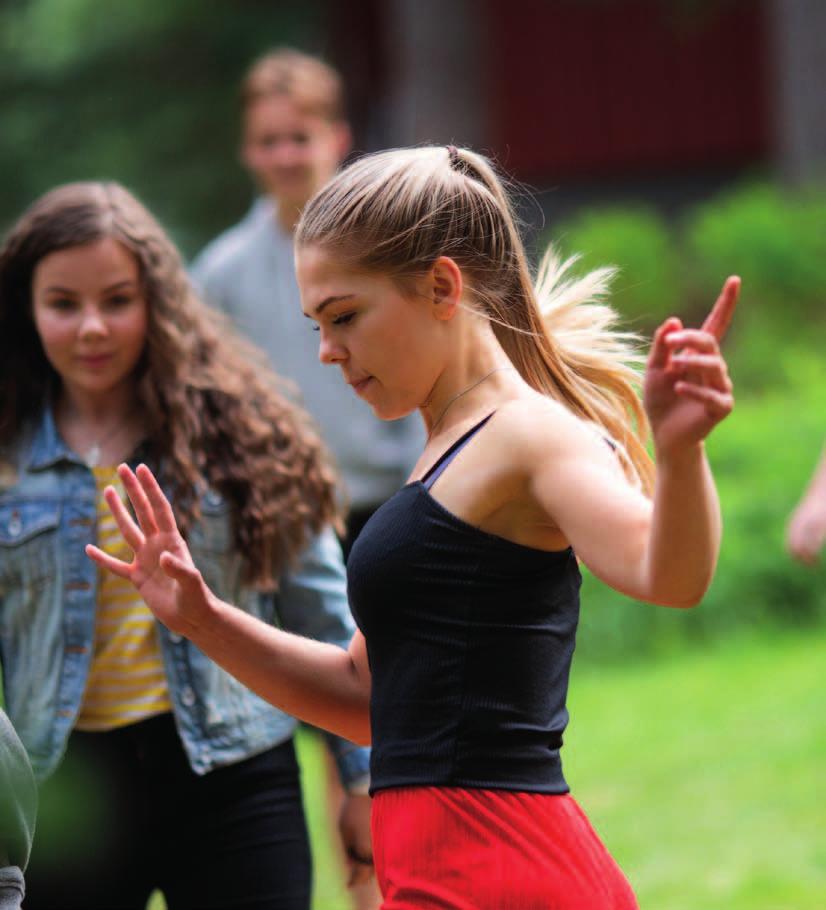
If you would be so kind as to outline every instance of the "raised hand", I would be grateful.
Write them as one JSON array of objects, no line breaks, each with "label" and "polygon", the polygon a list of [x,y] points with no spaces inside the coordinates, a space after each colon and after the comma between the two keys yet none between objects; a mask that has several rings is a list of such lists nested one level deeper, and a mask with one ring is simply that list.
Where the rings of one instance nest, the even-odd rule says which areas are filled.
[{"label": "raised hand", "polygon": [[170,504],[150,470],[144,465],[138,466],[136,474],[125,464],[119,466],[118,472],[137,518],[136,524],[113,487],[107,487],[103,494],[124,538],[135,554],[131,563],[114,558],[93,545],[86,546],[86,554],[102,567],[132,582],[155,616],[174,632],[189,635],[208,614],[210,592],[192,561],[188,548],[180,533]]},{"label": "raised hand", "polygon": [[734,402],[731,382],[719,345],[727,330],[733,316],[740,290],[740,278],[733,276],[728,278],[713,308],[700,329],[685,329],[678,318],[669,318],[656,330],[646,369],[644,384],[644,404],[650,421],[658,456],[666,455],[694,445],[707,437],[713,428],[731,412]]}]

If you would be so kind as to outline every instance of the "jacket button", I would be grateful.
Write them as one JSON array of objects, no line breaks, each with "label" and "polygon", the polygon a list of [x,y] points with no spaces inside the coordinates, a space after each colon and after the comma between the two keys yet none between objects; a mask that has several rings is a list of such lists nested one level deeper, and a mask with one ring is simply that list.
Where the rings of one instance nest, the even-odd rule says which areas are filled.
[{"label": "jacket button", "polygon": [[19,535],[22,530],[22,523],[18,512],[13,512],[7,526],[8,533],[13,537]]},{"label": "jacket button", "polygon": [[189,686],[185,686],[181,692],[181,701],[184,706],[191,707],[195,704],[196,698],[193,689]]},{"label": "jacket button", "polygon": [[174,644],[178,644],[182,641],[182,637],[179,633],[170,632],[169,637],[170,641]]}]

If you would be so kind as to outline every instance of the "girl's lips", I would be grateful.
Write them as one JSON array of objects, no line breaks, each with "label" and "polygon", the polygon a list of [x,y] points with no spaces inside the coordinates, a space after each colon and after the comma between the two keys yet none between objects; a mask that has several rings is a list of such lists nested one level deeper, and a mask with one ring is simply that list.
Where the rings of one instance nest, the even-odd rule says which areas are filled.
[{"label": "girl's lips", "polygon": [[112,359],[112,355],[108,354],[103,354],[99,355],[83,356],[78,357],[79,362],[87,368],[99,368],[107,364]]},{"label": "girl's lips", "polygon": [[364,379],[352,384],[352,387],[356,394],[361,395],[368,384],[372,381],[372,377],[368,377]]}]

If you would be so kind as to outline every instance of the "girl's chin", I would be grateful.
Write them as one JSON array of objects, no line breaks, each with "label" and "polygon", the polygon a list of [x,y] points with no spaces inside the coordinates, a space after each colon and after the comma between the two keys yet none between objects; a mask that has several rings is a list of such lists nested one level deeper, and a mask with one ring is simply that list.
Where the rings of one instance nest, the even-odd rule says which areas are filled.
[{"label": "girl's chin", "polygon": [[394,406],[388,405],[384,403],[376,403],[371,406],[374,413],[379,419],[386,421],[391,421],[404,418],[418,410],[416,406],[403,407],[398,405]]}]

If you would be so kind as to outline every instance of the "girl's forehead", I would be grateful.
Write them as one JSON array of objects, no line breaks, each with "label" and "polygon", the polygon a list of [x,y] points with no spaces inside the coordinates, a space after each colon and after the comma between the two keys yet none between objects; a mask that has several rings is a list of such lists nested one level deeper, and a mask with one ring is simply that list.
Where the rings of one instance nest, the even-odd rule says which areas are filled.
[{"label": "girl's forehead", "polygon": [[73,283],[106,283],[116,278],[133,280],[137,278],[139,271],[139,264],[134,254],[112,237],[104,237],[89,243],[63,248],[47,254],[39,260],[35,266],[33,278],[35,282],[58,280]]},{"label": "girl's forehead", "polygon": [[296,271],[299,283],[304,287],[329,290],[330,293],[341,293],[340,289],[345,286],[352,290],[359,288],[363,290],[382,280],[381,276],[355,267],[342,257],[319,246],[297,247],[295,257]]}]

